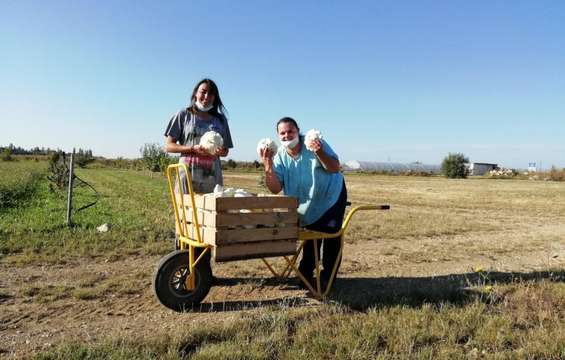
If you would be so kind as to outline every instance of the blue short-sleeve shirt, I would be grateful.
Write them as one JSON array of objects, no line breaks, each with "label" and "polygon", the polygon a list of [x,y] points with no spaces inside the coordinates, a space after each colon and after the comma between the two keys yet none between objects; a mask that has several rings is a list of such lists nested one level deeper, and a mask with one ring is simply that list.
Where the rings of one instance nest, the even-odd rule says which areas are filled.
[{"label": "blue short-sleeve shirt", "polygon": [[[298,210],[300,226],[304,226],[309,225],[320,219],[322,215],[336,203],[339,197],[344,181],[343,176],[340,172],[334,173],[330,173],[325,170],[313,151],[308,150],[304,144],[304,139],[301,135],[300,140],[301,151],[295,160],[281,147],[273,159],[273,167],[276,175],[283,188],[284,195],[298,197],[299,206]],[[328,144],[328,143],[322,140],[323,151],[330,156],[338,160],[338,157]]]}]

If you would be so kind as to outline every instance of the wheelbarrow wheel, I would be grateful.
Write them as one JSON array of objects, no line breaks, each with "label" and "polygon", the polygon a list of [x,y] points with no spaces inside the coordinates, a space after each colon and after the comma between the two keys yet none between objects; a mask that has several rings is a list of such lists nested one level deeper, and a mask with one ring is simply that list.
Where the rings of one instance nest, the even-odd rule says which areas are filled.
[{"label": "wheelbarrow wheel", "polygon": [[189,310],[195,305],[199,304],[207,296],[212,284],[212,272],[209,261],[205,258],[198,262],[194,268],[195,284],[194,289],[187,288],[187,280],[190,276],[189,265],[189,255],[188,250],[177,250],[170,253],[161,260],[154,275],[153,282],[153,289],[156,296],[160,303],[169,308],[178,312]]}]

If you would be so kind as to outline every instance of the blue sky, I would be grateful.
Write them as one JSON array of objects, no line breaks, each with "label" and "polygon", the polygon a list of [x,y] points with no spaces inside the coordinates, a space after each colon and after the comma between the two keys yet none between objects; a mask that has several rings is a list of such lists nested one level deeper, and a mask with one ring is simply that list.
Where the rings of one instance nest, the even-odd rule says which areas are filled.
[{"label": "blue sky", "polygon": [[95,154],[110,157],[137,157],[144,143],[163,143],[163,132],[171,115],[186,105],[194,84],[204,76],[216,80],[229,115],[235,146],[229,156],[237,160],[253,160],[258,139],[275,136],[274,123],[283,116],[293,116],[304,130],[318,128],[343,161],[352,160],[439,163],[448,152],[462,152],[472,161],[497,163],[509,167],[525,168],[531,161],[565,168],[565,1],[212,1],[4,1],[0,5],[0,145],[41,146],[70,150],[74,147],[91,148]]}]

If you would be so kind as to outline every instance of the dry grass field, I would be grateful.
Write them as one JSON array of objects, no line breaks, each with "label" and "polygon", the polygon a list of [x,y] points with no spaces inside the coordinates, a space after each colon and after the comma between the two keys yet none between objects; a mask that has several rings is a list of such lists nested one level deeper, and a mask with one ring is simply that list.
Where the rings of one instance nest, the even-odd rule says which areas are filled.
[{"label": "dry grass field", "polygon": [[[293,284],[276,282],[258,260],[214,264],[214,274],[220,278],[200,307],[189,313],[173,313],[157,303],[150,288],[154,266],[173,244],[166,229],[174,227],[166,197],[165,180],[117,170],[86,169],[80,175],[101,189],[103,200],[94,214],[115,224],[108,234],[95,234],[94,222],[83,229],[67,230],[50,225],[38,233],[21,228],[15,214],[31,224],[26,207],[0,213],[2,250],[0,289],[0,356],[52,359],[77,358],[180,358],[285,359],[445,358],[565,358],[565,183],[544,181],[476,179],[458,180],[430,177],[346,175],[349,199],[354,204],[391,204],[391,211],[358,212],[346,233],[346,248],[338,280],[329,298],[321,303]],[[259,191],[259,174],[227,172],[226,185]],[[50,241],[35,249],[36,240],[27,243],[27,237],[43,234]],[[81,238],[81,246],[68,245],[73,236]],[[56,243],[60,237],[65,237],[65,243]],[[78,219],[87,223],[87,214]]]}]

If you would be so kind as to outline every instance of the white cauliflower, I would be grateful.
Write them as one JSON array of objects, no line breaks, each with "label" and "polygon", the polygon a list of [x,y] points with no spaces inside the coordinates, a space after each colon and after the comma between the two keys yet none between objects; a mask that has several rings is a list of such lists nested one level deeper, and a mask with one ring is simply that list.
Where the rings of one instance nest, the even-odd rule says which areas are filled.
[{"label": "white cauliflower", "polygon": [[249,197],[254,196],[251,193],[244,189],[238,188],[240,189],[236,189],[233,196],[236,197]]},{"label": "white cauliflower", "polygon": [[215,154],[218,149],[223,146],[223,140],[220,134],[214,131],[209,131],[205,133],[202,136],[200,140],[200,144],[205,150],[211,154]]},{"label": "white cauliflower", "polygon": [[212,194],[216,197],[247,197],[254,196],[253,194],[244,189],[240,188],[236,189],[231,187],[224,188],[220,185],[216,185],[214,189]]},{"label": "white cauliflower", "polygon": [[257,146],[257,153],[260,157],[261,156],[260,151],[263,149],[267,149],[271,151],[274,155],[277,152],[278,148],[276,144],[272,139],[268,138],[265,138],[260,140]]},{"label": "white cauliflower", "polygon": [[228,187],[223,190],[219,196],[220,197],[234,197],[234,196],[236,189],[232,188],[233,187]]},{"label": "white cauliflower", "polygon": [[319,130],[311,129],[306,133],[304,142],[307,149],[311,151],[313,151],[312,144],[314,140],[322,140],[323,138],[320,131]]}]

